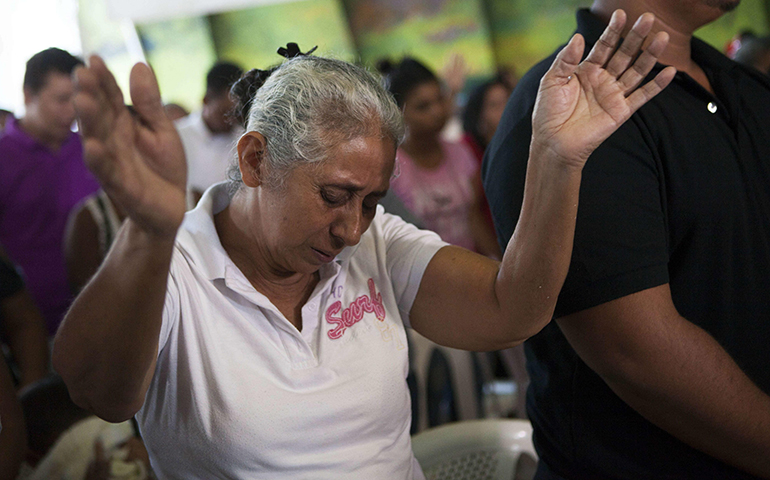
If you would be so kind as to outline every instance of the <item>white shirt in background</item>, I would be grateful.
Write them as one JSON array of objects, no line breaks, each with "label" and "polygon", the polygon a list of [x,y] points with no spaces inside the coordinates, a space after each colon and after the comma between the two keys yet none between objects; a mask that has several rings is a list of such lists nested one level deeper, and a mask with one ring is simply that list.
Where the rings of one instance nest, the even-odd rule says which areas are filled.
[{"label": "white shirt in background", "polygon": [[243,132],[241,128],[235,128],[229,132],[215,134],[210,131],[203,121],[200,111],[196,111],[185,117],[178,120],[175,124],[181,138],[187,160],[188,170],[188,189],[192,189],[202,192],[212,185],[226,180],[227,170],[236,153],[236,145]]}]

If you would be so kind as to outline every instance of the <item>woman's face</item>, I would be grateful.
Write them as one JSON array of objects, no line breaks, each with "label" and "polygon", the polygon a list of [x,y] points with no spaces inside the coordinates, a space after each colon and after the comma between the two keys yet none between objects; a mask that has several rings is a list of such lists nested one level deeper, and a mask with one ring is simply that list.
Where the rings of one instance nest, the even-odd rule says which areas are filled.
[{"label": "woman's face", "polygon": [[272,267],[288,273],[314,273],[321,265],[331,262],[345,247],[357,244],[375,216],[377,203],[387,192],[394,166],[395,146],[392,140],[375,137],[366,137],[344,142],[332,148],[327,160],[318,164],[304,164],[293,169],[282,187],[265,186],[258,189],[259,231],[253,232],[264,241],[264,253]]},{"label": "woman's face", "polygon": [[490,142],[496,130],[506,105],[510,92],[504,85],[498,83],[490,86],[485,93],[482,107],[482,111],[479,120],[479,131],[484,138],[487,144]]},{"label": "woman's face", "polygon": [[429,81],[416,86],[406,95],[403,108],[404,121],[409,131],[409,135],[438,135],[446,123],[448,116],[445,99],[438,82]]}]

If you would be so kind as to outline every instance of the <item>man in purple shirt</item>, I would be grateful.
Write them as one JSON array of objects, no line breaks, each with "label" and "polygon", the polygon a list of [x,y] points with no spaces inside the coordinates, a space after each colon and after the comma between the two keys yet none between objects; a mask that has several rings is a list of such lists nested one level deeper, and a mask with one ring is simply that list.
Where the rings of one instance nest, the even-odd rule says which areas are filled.
[{"label": "man in purple shirt", "polygon": [[51,48],[36,54],[28,61],[23,85],[26,111],[24,117],[9,122],[0,138],[0,241],[13,261],[22,268],[27,280],[28,289],[44,317],[50,334],[54,333],[70,303],[71,297],[64,266],[62,240],[69,211],[79,200],[98,189],[98,184],[83,164],[81,143],[78,135],[71,130],[75,117],[72,99],[75,90],[70,74],[82,61],[63,50]]}]

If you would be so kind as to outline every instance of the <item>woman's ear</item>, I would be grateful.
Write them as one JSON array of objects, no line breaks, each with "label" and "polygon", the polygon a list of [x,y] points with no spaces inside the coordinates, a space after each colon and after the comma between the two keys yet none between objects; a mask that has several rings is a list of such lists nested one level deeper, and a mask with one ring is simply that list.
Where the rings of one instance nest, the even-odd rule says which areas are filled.
[{"label": "woman's ear", "polygon": [[265,171],[264,161],[267,154],[267,144],[266,139],[260,132],[250,131],[244,134],[240,139],[237,145],[237,150],[239,161],[239,166],[244,185],[254,188],[260,186],[263,182],[261,176]]}]

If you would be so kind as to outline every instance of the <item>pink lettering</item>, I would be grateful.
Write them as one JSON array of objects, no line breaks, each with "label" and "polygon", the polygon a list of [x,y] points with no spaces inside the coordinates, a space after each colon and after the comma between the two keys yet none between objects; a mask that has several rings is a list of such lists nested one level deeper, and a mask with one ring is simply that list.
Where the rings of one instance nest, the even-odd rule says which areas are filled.
[{"label": "pink lettering", "polygon": [[329,338],[334,339],[341,338],[345,331],[360,321],[363,317],[365,313],[374,313],[377,319],[381,322],[385,320],[385,310],[382,301],[381,293],[376,292],[374,281],[371,277],[367,282],[369,289],[369,296],[364,294],[355,300],[345,309],[341,309],[342,303],[338,300],[328,307],[325,316],[327,322],[337,326],[328,332]]}]

